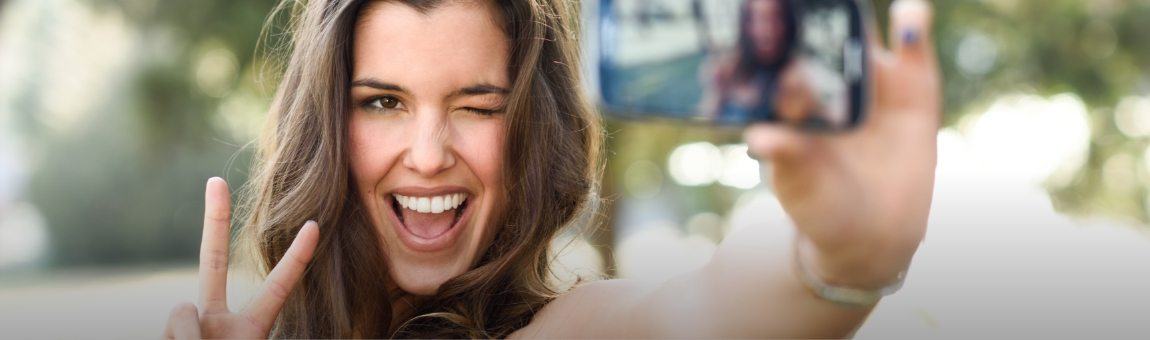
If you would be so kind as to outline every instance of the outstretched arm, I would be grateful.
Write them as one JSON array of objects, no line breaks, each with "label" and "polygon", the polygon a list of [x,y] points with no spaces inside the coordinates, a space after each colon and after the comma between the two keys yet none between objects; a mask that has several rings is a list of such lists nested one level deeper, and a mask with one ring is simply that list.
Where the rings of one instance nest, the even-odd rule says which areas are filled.
[{"label": "outstretched arm", "polygon": [[799,278],[794,267],[798,258],[816,278],[830,285],[869,289],[884,287],[905,271],[924,234],[933,191],[937,132],[941,114],[941,81],[930,35],[932,16],[929,4],[920,0],[897,0],[891,9],[891,50],[883,49],[873,33],[871,39],[872,98],[867,119],[856,130],[844,134],[812,135],[773,125],[750,126],[745,135],[751,153],[769,166],[776,193],[795,228],[770,228],[767,221],[733,221],[745,225],[726,239],[711,261],[700,269],[655,286],[620,280],[601,281],[582,286],[550,303],[521,334],[531,336],[626,336],[793,337],[798,338],[850,336],[866,318],[873,306],[855,307],[833,303],[816,295]]}]

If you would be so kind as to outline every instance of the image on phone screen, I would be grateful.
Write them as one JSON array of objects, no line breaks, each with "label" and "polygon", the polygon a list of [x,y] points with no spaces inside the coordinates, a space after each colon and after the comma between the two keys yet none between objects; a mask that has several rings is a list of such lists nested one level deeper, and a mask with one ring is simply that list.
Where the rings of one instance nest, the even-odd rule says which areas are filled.
[{"label": "image on phone screen", "polygon": [[861,119],[866,70],[862,28],[858,5],[852,0],[645,0],[605,0],[600,2],[599,41],[599,83],[602,100],[609,111],[620,116],[666,118],[705,122],[723,125],[740,125],[756,122],[774,122],[814,129],[838,130],[853,127]]}]

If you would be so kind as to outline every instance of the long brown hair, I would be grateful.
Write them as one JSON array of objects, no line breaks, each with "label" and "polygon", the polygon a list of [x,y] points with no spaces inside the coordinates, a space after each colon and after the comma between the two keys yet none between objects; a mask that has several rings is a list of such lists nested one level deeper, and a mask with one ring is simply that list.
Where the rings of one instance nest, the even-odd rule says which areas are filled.
[{"label": "long brown hair", "polygon": [[[273,332],[274,337],[503,337],[528,324],[535,313],[559,293],[551,284],[549,244],[562,228],[592,214],[598,204],[597,187],[601,171],[599,161],[602,135],[599,119],[585,100],[580,84],[576,18],[578,3],[561,0],[497,0],[511,50],[508,72],[513,85],[508,100],[504,169],[506,205],[497,222],[498,233],[475,267],[442,285],[435,296],[420,301],[407,321],[393,324],[392,303],[400,292],[388,292],[386,263],[375,227],[365,216],[349,174],[347,147],[352,37],[357,16],[367,0],[282,1],[268,21],[271,28],[277,13],[291,10],[289,52],[259,147],[258,159],[245,192],[243,244],[252,254],[264,274],[280,260],[299,228],[308,218],[320,222],[320,240],[314,257],[297,288],[290,294]],[[438,0],[396,0],[426,12],[439,4]]]}]

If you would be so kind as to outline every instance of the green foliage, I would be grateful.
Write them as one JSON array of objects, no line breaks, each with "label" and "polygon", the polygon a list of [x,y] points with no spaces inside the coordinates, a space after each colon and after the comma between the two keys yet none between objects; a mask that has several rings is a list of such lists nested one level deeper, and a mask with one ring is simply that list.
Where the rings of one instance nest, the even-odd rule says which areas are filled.
[{"label": "green foliage", "polygon": [[[57,136],[28,122],[34,154],[40,155],[29,189],[32,200],[44,214],[51,230],[54,262],[58,266],[184,261],[194,258],[199,240],[204,180],[213,175],[226,176],[234,188],[244,182],[252,150],[242,148],[251,138],[228,130],[220,111],[229,96],[239,93],[257,97],[266,105],[273,84],[257,82],[262,62],[256,49],[260,31],[275,1],[199,0],[195,1],[99,0],[90,3],[99,11],[120,12],[140,34],[141,45],[124,84],[109,82],[118,95],[91,106],[81,129]],[[1091,108],[1094,132],[1089,162],[1068,185],[1051,189],[1059,209],[1078,214],[1102,214],[1148,220],[1144,207],[1146,180],[1127,183],[1137,190],[1108,190],[1102,175],[1105,162],[1114,155],[1129,154],[1141,159],[1147,140],[1127,138],[1116,129],[1112,110],[1123,96],[1150,94],[1150,47],[1150,1],[1039,0],[967,1],[936,1],[936,39],[945,79],[945,109],[948,125],[959,121],[962,116],[977,112],[1001,94],[1019,92],[1046,95],[1067,92],[1077,93]],[[623,165],[646,159],[662,165],[666,153],[678,142],[705,139],[736,143],[739,134],[664,125],[641,125],[612,122],[610,183],[619,183]],[[197,66],[212,49],[224,49],[234,56],[235,70],[222,83],[227,93],[207,93],[197,82]],[[963,48],[975,34],[990,39],[997,53],[993,65],[981,75],[963,70],[958,60]],[[714,188],[679,188],[693,203],[713,211],[730,202]],[[50,84],[37,84],[28,97],[49,89]],[[887,10],[875,10],[879,21],[885,28]],[[886,9],[891,1],[879,0],[872,8]],[[24,110],[37,111],[36,103],[21,103]],[[35,122],[35,113],[21,118]]]},{"label": "green foliage", "polygon": [[[134,52],[136,67],[129,71],[123,84],[110,79],[107,85],[116,88],[117,95],[87,109],[82,127],[63,136],[44,131],[29,138],[40,141],[35,154],[42,155],[29,185],[29,196],[46,217],[52,240],[52,265],[60,266],[122,264],[185,261],[196,258],[201,230],[204,182],[211,176],[222,176],[230,180],[234,189],[245,181],[253,150],[241,147],[250,142],[220,126],[221,106],[226,97],[214,97],[196,83],[197,66],[206,49],[222,47],[234,55],[235,69],[231,78],[224,78],[223,86],[232,90],[227,94],[268,91],[256,85],[256,41],[273,1],[98,1],[93,4],[97,11],[120,11],[140,33],[142,50]],[[248,112],[260,116],[264,112]]]}]

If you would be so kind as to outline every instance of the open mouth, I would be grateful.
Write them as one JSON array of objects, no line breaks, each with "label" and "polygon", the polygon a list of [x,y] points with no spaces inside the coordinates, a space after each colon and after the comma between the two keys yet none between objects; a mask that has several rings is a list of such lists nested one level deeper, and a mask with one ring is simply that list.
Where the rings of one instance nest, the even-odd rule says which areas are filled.
[{"label": "open mouth", "polygon": [[396,217],[404,229],[415,237],[426,240],[435,240],[446,234],[457,226],[467,210],[470,202],[468,194],[460,192],[433,196],[411,196],[396,194],[392,194],[391,205]]}]

